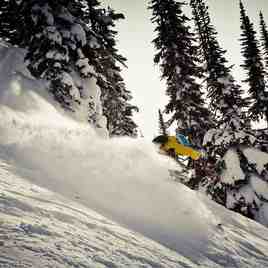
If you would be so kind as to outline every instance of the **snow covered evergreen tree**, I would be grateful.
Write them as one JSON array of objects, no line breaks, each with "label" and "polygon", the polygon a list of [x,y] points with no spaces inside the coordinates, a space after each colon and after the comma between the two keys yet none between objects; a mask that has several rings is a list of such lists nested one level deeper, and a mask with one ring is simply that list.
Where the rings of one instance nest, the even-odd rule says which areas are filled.
[{"label": "snow covered evergreen tree", "polygon": [[267,69],[268,67],[268,31],[267,26],[264,20],[264,18],[262,12],[260,12],[260,30],[261,34],[262,48],[264,59],[266,66]]},{"label": "snow covered evergreen tree", "polygon": [[75,103],[80,104],[80,93],[78,88],[75,84],[70,74],[74,69],[74,63],[83,58],[83,55],[77,55],[86,41],[83,35],[77,36],[72,27],[76,27],[80,29],[80,34],[83,34],[83,29],[79,24],[75,24],[74,19],[66,8],[56,2],[50,5],[47,1],[43,2],[34,1],[34,2],[25,3],[23,7],[25,13],[31,9],[31,20],[30,25],[32,33],[28,47],[28,52],[26,58],[28,62],[28,67],[32,74],[37,78],[43,78],[49,81],[49,89],[52,93],[57,101],[66,109],[74,111],[76,110]]},{"label": "snow covered evergreen tree", "polygon": [[[89,30],[88,26],[77,14],[83,14],[84,5],[75,0],[65,1],[52,1],[48,0],[44,1],[37,0],[21,1],[17,1],[9,0],[5,13],[7,17],[13,14],[12,8],[17,4],[18,18],[19,23],[15,23],[11,19],[9,27],[12,31],[6,31],[7,39],[12,44],[26,49],[26,63],[32,75],[38,79],[45,79],[48,83],[48,89],[52,94],[58,103],[65,109],[74,112],[76,118],[92,122],[91,116],[94,112],[93,110],[94,102],[92,95],[96,95],[97,86],[93,83],[94,77],[94,71],[88,60],[84,55],[82,49],[87,43],[86,34]],[[91,88],[88,88],[90,79],[90,84]],[[11,32],[13,35],[8,34]]]},{"label": "snow covered evergreen tree", "polygon": [[159,118],[159,131],[160,135],[162,135],[167,136],[167,132],[166,127],[164,120],[163,115],[160,109],[158,110]]},{"label": "snow covered evergreen tree", "polygon": [[20,24],[20,20],[18,9],[19,5],[16,0],[2,0],[0,3],[0,39],[4,40],[12,44],[16,44],[16,46],[19,42],[18,38],[19,36],[18,29],[18,25],[23,26]]},{"label": "snow covered evergreen tree", "polygon": [[[120,73],[121,69],[117,66],[117,62],[124,64],[125,58],[120,55],[115,47],[116,43],[115,38],[116,32],[112,29],[116,20],[125,17],[120,13],[116,13],[111,8],[107,10],[101,7],[99,2],[95,0],[80,1],[76,0],[63,1],[59,0],[54,1],[48,0],[44,1],[36,0],[25,1],[5,0],[0,7],[2,19],[8,22],[0,35],[4,39],[19,47],[26,48],[26,62],[31,73],[38,79],[44,79],[48,81],[48,89],[65,110],[72,111],[76,118],[83,118],[98,127],[106,124],[102,114],[102,108],[98,100],[106,95],[107,101],[103,101],[105,114],[109,122],[109,128],[116,128],[119,134],[119,124],[122,129],[125,122],[129,135],[134,136],[136,125],[131,117],[133,110],[138,108],[128,103],[132,97],[130,92],[126,90]],[[17,5],[19,23],[10,19],[13,13],[14,5]],[[109,106],[112,98],[117,102],[115,106],[120,107],[115,110]],[[111,122],[120,122],[114,127]]]},{"label": "snow covered evergreen tree", "polygon": [[[131,92],[127,90],[121,74],[121,67],[118,65],[126,66],[126,58],[121,55],[116,47],[116,37],[117,33],[114,29],[116,21],[124,18],[123,14],[117,13],[108,7],[108,10],[99,9],[99,13],[95,14],[94,20],[92,20],[92,28],[96,34],[97,42],[101,45],[93,50],[97,53],[97,62],[92,53],[87,54],[92,63],[95,67],[98,73],[98,83],[102,91],[102,96],[101,96],[103,107],[103,112],[107,119],[107,126],[110,136],[126,136],[137,137],[137,124],[132,120],[133,111],[138,111],[138,108],[134,105],[130,104],[132,97]],[[96,6],[98,2],[94,2]],[[90,10],[89,14],[93,12]]]},{"label": "snow covered evergreen tree", "polygon": [[133,112],[134,111],[138,112],[138,108],[135,106],[130,104],[132,97],[129,91],[126,89],[124,81],[119,72],[117,73],[114,69],[110,69],[110,74],[112,77],[108,76],[108,81],[106,84],[102,84],[101,88],[103,89],[102,97],[102,101],[105,115],[107,119],[107,126],[109,133],[111,137],[116,136],[124,136],[137,137],[138,133],[136,123],[132,120]]},{"label": "snow covered evergreen tree", "polygon": [[162,79],[166,79],[167,88],[166,93],[169,98],[169,102],[166,106],[165,111],[167,114],[171,113],[172,115],[169,121],[169,125],[176,121],[179,132],[187,136],[194,145],[201,146],[203,137],[205,133],[212,125],[209,111],[206,107],[202,96],[201,87],[197,80],[202,77],[202,70],[198,65],[197,48],[195,45],[195,37],[188,26],[189,18],[184,15],[182,9],[184,3],[171,0],[151,0],[149,7],[152,11],[152,17],[151,21],[156,24],[156,30],[157,36],[153,41],[157,52],[154,58],[154,63],[159,64],[162,74]]},{"label": "snow covered evergreen tree", "polygon": [[257,142],[255,135],[250,129],[244,113],[249,101],[242,98],[242,91],[240,87],[235,81],[231,74],[231,67],[227,66],[227,61],[224,55],[225,51],[220,46],[217,40],[217,33],[211,22],[207,7],[203,0],[191,0],[191,6],[193,10],[193,15],[199,37],[201,51],[205,64],[205,68],[208,76],[207,78],[208,94],[210,98],[210,106],[218,116],[218,125],[217,129],[212,129],[207,132],[204,141],[204,145],[207,151],[208,159],[204,169],[206,170],[203,182],[199,186],[204,188],[207,193],[217,202],[244,215],[252,218],[256,218],[257,210],[261,206],[260,201],[256,207],[256,200],[249,199],[245,191],[251,187],[250,179],[255,174],[252,169],[248,169],[250,161],[248,157],[244,152],[245,148],[253,150]]},{"label": "snow covered evergreen tree", "polygon": [[241,39],[242,53],[244,57],[244,64],[241,66],[247,71],[247,77],[245,81],[249,86],[248,94],[249,93],[251,101],[252,102],[249,108],[249,114],[251,119],[255,121],[261,118],[265,118],[268,123],[268,93],[266,88],[265,77],[265,72],[261,57],[258,40],[257,41],[256,34],[253,24],[247,15],[244,7],[242,1],[240,1],[241,28],[242,32],[241,35]]},{"label": "snow covered evergreen tree", "polygon": [[205,70],[207,74],[207,80],[208,96],[210,99],[210,107],[219,117],[219,123],[228,122],[234,124],[233,120],[235,117],[236,123],[241,122],[242,113],[242,109],[247,106],[247,102],[242,97],[243,92],[232,76],[231,71],[231,67],[227,65],[227,61],[225,57],[226,52],[221,48],[217,39],[217,33],[211,22],[207,7],[203,0],[191,0],[190,2],[193,12],[193,18],[196,26],[200,44],[201,51],[200,52],[205,63]]},{"label": "snow covered evergreen tree", "polygon": [[11,35],[11,31],[9,22],[10,18],[10,16],[9,11],[11,10],[9,7],[10,2],[6,0],[2,0],[0,4],[0,38],[6,40],[11,38],[9,37],[8,39],[8,35]]},{"label": "snow covered evergreen tree", "polygon": [[[231,72],[231,67],[227,66],[227,61],[225,57],[225,51],[220,46],[217,39],[217,33],[211,22],[207,7],[203,0],[192,0],[190,2],[193,12],[193,16],[199,37],[201,52],[205,65],[205,70],[207,74],[207,79],[208,95],[210,98],[210,106],[217,115],[218,126],[217,130],[210,130],[206,138],[209,138],[209,143],[207,139],[203,143],[212,145],[208,147],[210,156],[219,155],[223,156],[226,151],[229,147],[243,143],[247,133],[241,133],[246,126],[243,109],[247,107],[247,100],[243,99],[242,96],[243,91],[233,78]],[[222,139],[222,142],[215,143],[218,139]]]}]

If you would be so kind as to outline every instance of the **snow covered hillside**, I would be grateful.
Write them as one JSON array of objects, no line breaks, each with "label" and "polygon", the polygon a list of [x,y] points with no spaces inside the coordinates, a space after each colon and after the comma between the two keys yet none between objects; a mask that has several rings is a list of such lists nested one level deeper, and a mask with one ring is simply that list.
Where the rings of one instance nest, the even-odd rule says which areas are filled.
[{"label": "snow covered hillside", "polygon": [[[13,168],[4,162],[0,163],[0,214],[1,218],[0,225],[0,267],[110,267],[196,267],[200,267],[198,263],[205,267],[267,267],[268,259],[266,252],[268,240],[263,239],[268,233],[263,227],[226,211],[221,208],[214,208],[227,224],[214,228],[215,235],[205,247],[207,252],[204,256],[200,251],[190,253],[185,257],[178,251],[173,251],[139,234],[121,227],[117,224],[109,220],[80,204],[79,196],[76,196],[76,203],[61,196],[32,184],[12,173]],[[182,216],[188,218],[187,214]]]},{"label": "snow covered hillside", "polygon": [[1,70],[6,70],[0,78],[0,217],[0,267],[164,267],[268,267],[268,229],[248,219],[226,210],[197,193],[174,181],[170,177],[168,170],[176,168],[175,163],[157,153],[153,145],[141,140],[133,140],[125,138],[108,140],[100,137],[97,130],[92,129],[84,123],[79,123],[63,114],[46,95],[42,81],[36,81],[25,74],[25,70],[17,68],[22,65],[10,66],[15,62],[11,61],[1,65]]},{"label": "snow covered hillside", "polygon": [[0,187],[1,191],[0,200],[0,213],[1,217],[0,228],[0,267],[116,267],[196,267],[194,263],[174,252],[138,234],[121,227],[101,216],[93,211],[44,189],[29,183],[10,172],[10,167],[1,161],[0,174]]}]

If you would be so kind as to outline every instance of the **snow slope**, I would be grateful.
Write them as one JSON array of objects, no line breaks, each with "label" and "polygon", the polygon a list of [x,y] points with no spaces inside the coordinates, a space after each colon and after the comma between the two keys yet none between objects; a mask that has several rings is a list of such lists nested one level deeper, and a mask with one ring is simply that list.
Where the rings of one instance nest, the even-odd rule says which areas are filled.
[{"label": "snow slope", "polygon": [[0,168],[0,218],[0,267],[60,267],[64,268],[69,267],[164,267],[197,267],[194,263],[174,252],[138,234],[123,228],[101,216],[93,211],[82,206],[78,202],[73,202],[42,188],[32,184],[9,172],[10,166],[1,161]]},{"label": "snow slope", "polygon": [[[95,130],[66,116],[57,108],[45,93],[43,83],[21,75],[25,70],[16,71],[19,65],[5,67],[5,76],[1,75],[0,98],[0,211],[1,215],[0,230],[0,267],[195,267],[268,267],[268,229],[236,214],[226,210],[171,179],[167,168],[175,169],[175,163],[157,153],[153,145],[141,140],[133,140],[125,138],[108,140],[100,137]],[[6,73],[9,68],[12,74]]]},{"label": "snow slope", "polygon": [[[165,217],[164,212],[159,215],[159,221],[153,222],[146,233],[146,228],[139,230],[144,234],[167,246],[162,246],[138,234],[124,228],[89,209],[90,203],[86,207],[81,205],[82,199],[79,192],[75,192],[67,198],[39,187],[21,178],[19,174],[24,174],[25,178],[29,180],[29,174],[39,176],[46,180],[44,174],[36,174],[36,170],[18,167],[8,164],[1,159],[0,170],[0,219],[0,267],[155,267],[201,267],[249,267],[267,267],[268,261],[267,247],[268,243],[268,230],[262,226],[228,211],[205,199],[200,198],[199,202],[211,213],[208,223],[206,235],[201,238],[198,227],[204,221],[201,216],[193,222],[192,215],[195,207],[174,215],[169,223],[170,231],[161,226],[161,217]],[[177,244],[172,238],[177,218],[183,218],[190,225],[196,225],[196,230],[189,234],[189,230],[183,225],[176,225],[177,230],[174,234]],[[140,226],[137,221],[143,221],[140,217],[135,221],[127,223],[130,229],[135,229]],[[167,236],[161,238],[154,232],[155,228],[166,230]],[[178,236],[179,232],[183,238],[185,231],[187,235],[184,242]],[[185,249],[185,243],[192,244],[192,248]],[[193,202],[196,201],[194,192],[191,192]],[[221,225],[217,225],[212,222],[216,219]],[[183,185],[178,185],[178,189],[184,189]],[[55,187],[46,182],[51,188]],[[149,197],[147,202],[151,202]]]}]

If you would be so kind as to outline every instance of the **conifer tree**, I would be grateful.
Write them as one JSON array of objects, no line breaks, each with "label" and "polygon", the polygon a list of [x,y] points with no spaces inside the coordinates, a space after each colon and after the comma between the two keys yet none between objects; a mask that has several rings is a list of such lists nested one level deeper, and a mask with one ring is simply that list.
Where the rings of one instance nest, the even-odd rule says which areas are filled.
[{"label": "conifer tree", "polygon": [[16,45],[20,44],[22,40],[21,38],[22,34],[21,33],[25,30],[22,28],[18,28],[23,26],[23,21],[19,11],[20,7],[20,3],[18,1],[14,0],[4,0],[0,1],[0,39],[4,40],[10,43],[11,44]]},{"label": "conifer tree", "polygon": [[[117,13],[108,7],[108,10],[100,10],[101,14],[95,17],[92,21],[93,28],[96,33],[96,37],[100,46],[95,49],[99,60],[99,64],[93,63],[95,65],[97,72],[101,75],[98,75],[98,83],[102,90],[102,99],[104,114],[107,119],[107,126],[110,136],[124,136],[137,137],[137,126],[132,117],[134,111],[138,112],[138,108],[134,105],[130,104],[132,97],[131,92],[127,90],[121,74],[122,69],[118,65],[126,66],[126,58],[121,55],[116,47],[116,37],[117,33],[114,29],[116,21],[124,18],[123,14]],[[93,58],[92,53],[88,55],[91,61]]]},{"label": "conifer tree", "polygon": [[[28,63],[28,67],[32,74],[37,78],[42,78],[49,81],[49,90],[64,109],[74,112],[79,110],[84,98],[88,97],[82,90],[81,86],[75,82],[73,75],[75,71],[82,79],[93,75],[93,71],[82,51],[82,48],[87,42],[85,33],[87,29],[81,20],[73,16],[74,5],[72,10],[68,9],[69,7],[65,2],[57,1],[27,1],[22,7],[22,11],[25,15],[25,20],[31,32],[27,47],[28,51],[26,57]],[[76,10],[82,10],[77,5]],[[90,105],[87,102],[86,106]]]},{"label": "conifer tree", "polygon": [[[205,144],[210,145],[206,147],[210,156],[218,158],[223,156],[230,147],[235,146],[248,141],[247,134],[244,130],[246,126],[244,111],[248,104],[248,100],[242,98],[243,91],[233,78],[231,72],[231,67],[227,65],[227,61],[225,57],[225,52],[220,46],[217,39],[217,33],[211,22],[207,7],[203,0],[191,0],[190,2],[193,12],[193,16],[199,38],[201,52],[205,65],[205,69],[207,76],[208,97],[210,98],[210,106],[216,114],[218,118],[218,125],[217,130],[211,129],[206,137]],[[221,138],[223,142],[216,142]]]},{"label": "conifer tree", "polygon": [[167,133],[165,124],[164,120],[163,115],[160,109],[158,110],[159,118],[159,131],[161,135],[167,136]]},{"label": "conifer tree", "polygon": [[138,133],[136,123],[132,120],[133,112],[134,111],[138,112],[138,108],[136,106],[129,104],[132,99],[131,93],[126,89],[125,84],[122,77],[120,73],[115,71],[114,69],[110,69],[109,72],[113,77],[108,76],[108,82],[100,84],[103,91],[102,95],[103,111],[107,119],[107,128],[111,137],[116,136],[122,136],[137,137]]},{"label": "conifer tree", "polygon": [[[243,153],[241,148],[254,146],[256,140],[248,125],[244,112],[248,105],[248,99],[243,99],[241,87],[235,81],[231,73],[232,67],[227,66],[227,61],[225,57],[225,52],[220,46],[217,39],[217,33],[211,22],[207,7],[203,0],[191,0],[190,4],[193,10],[193,15],[199,37],[200,45],[201,49],[200,53],[205,63],[205,70],[207,74],[207,79],[208,95],[210,98],[210,106],[214,111],[218,117],[218,125],[216,129],[210,129],[205,136],[204,143],[208,157],[207,163],[205,169],[207,174],[204,177],[204,182],[199,185],[205,185],[206,190],[216,202],[227,206],[235,192],[240,193],[244,186],[249,184],[248,178],[250,174],[249,170],[243,169],[245,176],[240,178],[240,184],[236,186],[236,181],[229,177],[226,179],[225,175],[231,174],[230,158],[237,161],[238,166],[247,166],[249,160],[245,157],[242,157]],[[238,200],[233,207],[241,205]],[[242,205],[238,211],[243,214]]]},{"label": "conifer tree", "polygon": [[[227,61],[225,57],[226,51],[221,48],[217,39],[217,33],[211,22],[207,7],[203,0],[191,0],[190,2],[193,12],[193,18],[196,26],[200,44],[201,51],[200,52],[205,63],[205,70],[207,74],[207,79],[208,96],[210,99],[210,107],[219,117],[219,123],[228,122],[232,124],[232,128],[235,128],[234,124],[240,124],[242,121],[242,110],[249,104],[242,97],[243,92],[240,87],[236,82],[231,73],[231,67],[227,65]],[[236,123],[232,120],[236,119]]]},{"label": "conifer tree", "polygon": [[157,52],[154,58],[154,63],[159,64],[162,74],[162,79],[165,79],[167,86],[166,93],[169,98],[169,102],[166,106],[165,111],[167,114],[172,113],[169,124],[176,121],[179,132],[185,135],[190,139],[192,143],[198,146],[202,145],[202,139],[206,131],[211,125],[210,113],[204,104],[200,84],[196,81],[202,77],[202,70],[198,65],[197,48],[194,43],[195,38],[188,25],[189,19],[183,14],[182,9],[184,3],[171,0],[151,0],[149,7],[152,11],[152,16],[151,21],[156,24],[155,32],[157,33],[157,37],[153,41],[155,47]]},{"label": "conifer tree", "polygon": [[[87,112],[87,120],[97,126],[102,113],[96,105],[96,98],[100,97],[94,81],[101,87],[101,95],[106,96],[107,100],[103,101],[105,114],[109,122],[109,129],[117,129],[116,133],[119,133],[120,125],[122,129],[124,124],[133,137],[136,126],[130,115],[138,108],[128,103],[132,98],[130,92],[126,90],[120,73],[121,69],[117,65],[117,61],[124,65],[126,59],[119,54],[116,48],[115,36],[117,32],[113,28],[116,20],[123,18],[123,14],[114,12],[111,8],[105,9],[100,7],[100,3],[96,0],[88,0],[84,1],[74,0],[63,1],[59,0],[51,1],[31,0],[27,1],[5,0],[0,5],[0,16],[3,22],[9,21],[0,33],[0,37],[20,47],[27,48],[26,61],[29,69],[34,77],[48,80],[48,89],[64,109],[71,111],[78,115]],[[14,3],[17,3],[19,23],[9,19],[13,13]],[[121,122],[116,125],[112,126],[112,122]],[[111,108],[114,101],[116,109]],[[113,99],[113,102],[107,101]]]},{"label": "conifer tree", "polygon": [[265,76],[265,72],[261,57],[258,41],[256,37],[256,33],[254,27],[246,13],[245,9],[242,2],[240,1],[241,28],[242,32],[241,35],[241,39],[242,53],[244,57],[244,64],[241,66],[247,71],[247,77],[245,81],[249,86],[248,94],[249,93],[251,101],[252,102],[249,109],[250,118],[255,121],[261,118],[265,118],[268,123],[268,94],[266,89]]},{"label": "conifer tree", "polygon": [[268,67],[268,31],[267,26],[264,20],[264,18],[262,12],[260,12],[260,27],[261,37],[263,52],[264,59],[266,66],[267,69]]},{"label": "conifer tree", "polygon": [[0,2],[0,38],[5,40],[10,39],[10,37],[8,38],[11,34],[10,31],[11,31],[9,22],[10,18],[10,14],[8,13],[12,10],[9,8],[10,2],[11,1],[5,0],[4,0]]},{"label": "conifer tree", "polygon": [[[56,1],[48,0],[43,1],[39,0],[18,1],[14,0],[5,0],[6,4],[5,9],[0,6],[0,11],[5,10],[0,16],[2,16],[7,27],[0,33],[2,38],[14,45],[26,49],[27,53],[25,58],[28,68],[33,76],[39,79],[44,79],[48,81],[48,88],[56,100],[67,110],[75,112],[84,110],[88,110],[88,120],[91,121],[90,116],[93,112],[89,111],[93,105],[87,90],[80,85],[75,77],[76,75],[82,79],[88,79],[94,75],[94,71],[83,53],[82,48],[90,41],[86,39],[86,33],[89,32],[88,24],[83,21],[84,1],[72,0],[67,1],[55,0]],[[15,9],[17,12],[16,16],[17,21],[11,17]],[[81,18],[77,15],[77,14],[81,14]],[[82,109],[82,102],[84,107]]]}]

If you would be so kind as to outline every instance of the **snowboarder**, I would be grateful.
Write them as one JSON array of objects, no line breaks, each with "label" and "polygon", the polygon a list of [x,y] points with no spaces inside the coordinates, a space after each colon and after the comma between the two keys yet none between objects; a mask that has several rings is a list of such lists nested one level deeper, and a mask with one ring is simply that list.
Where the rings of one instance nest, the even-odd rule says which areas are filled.
[{"label": "snowboarder", "polygon": [[200,158],[201,157],[201,153],[187,145],[185,145],[179,142],[175,136],[174,136],[161,135],[155,138],[154,137],[153,143],[158,144],[160,144],[160,150],[170,156],[176,159],[179,155],[186,156],[190,157],[191,159],[196,160]]}]

